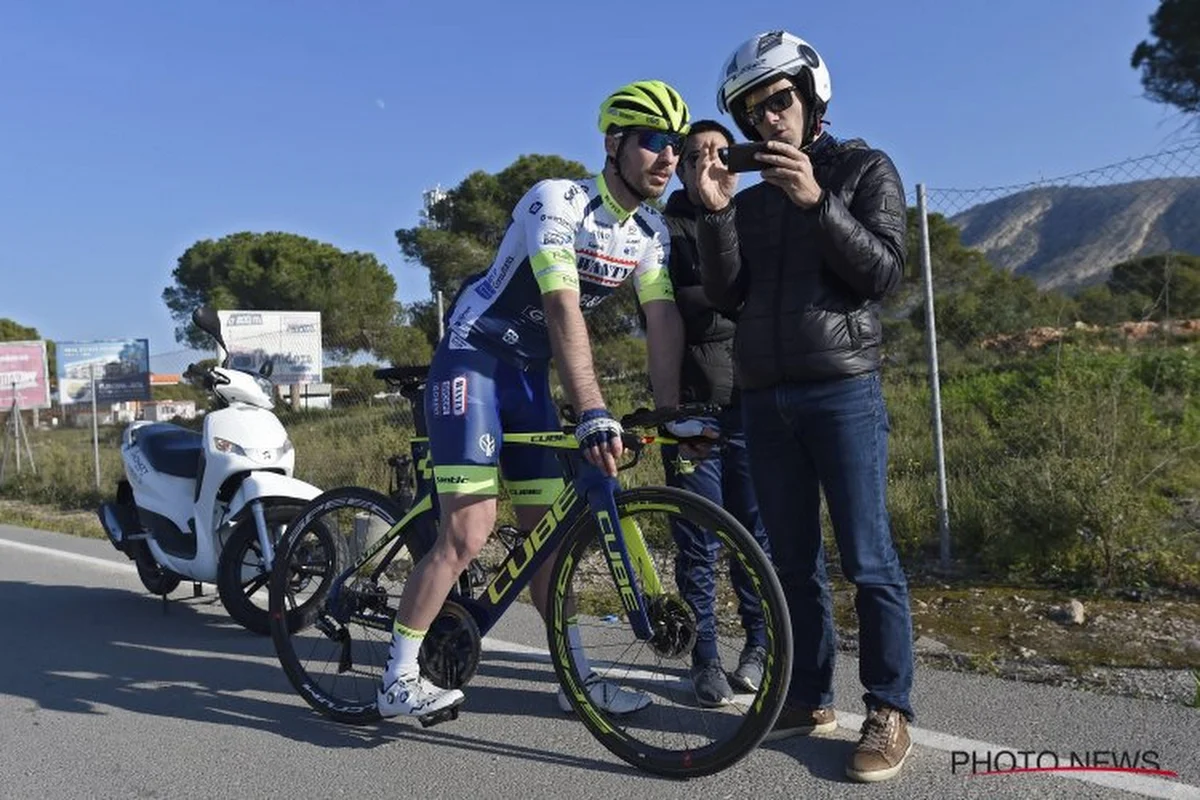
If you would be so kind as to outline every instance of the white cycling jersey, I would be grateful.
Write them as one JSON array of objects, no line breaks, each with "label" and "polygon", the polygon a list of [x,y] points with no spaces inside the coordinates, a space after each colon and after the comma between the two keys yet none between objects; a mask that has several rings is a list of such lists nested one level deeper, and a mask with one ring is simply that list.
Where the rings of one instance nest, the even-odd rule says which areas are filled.
[{"label": "white cycling jersey", "polygon": [[522,368],[546,365],[552,356],[541,296],[557,289],[577,290],[584,314],[616,290],[631,273],[640,303],[675,298],[667,269],[670,237],[659,212],[643,204],[631,213],[615,202],[601,174],[583,180],[550,179],[537,182],[518,203],[492,266],[465,281],[449,313],[447,330],[452,348],[475,347]]}]

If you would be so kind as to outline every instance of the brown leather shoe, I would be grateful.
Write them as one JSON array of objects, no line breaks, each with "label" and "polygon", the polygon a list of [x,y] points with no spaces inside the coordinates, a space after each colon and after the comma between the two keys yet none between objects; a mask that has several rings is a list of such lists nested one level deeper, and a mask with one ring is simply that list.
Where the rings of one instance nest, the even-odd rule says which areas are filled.
[{"label": "brown leather shoe", "polygon": [[874,782],[887,780],[898,774],[911,750],[912,744],[907,728],[907,720],[902,712],[891,708],[880,708],[869,712],[861,729],[861,737],[846,766],[846,773],[849,778],[862,782]]},{"label": "brown leather shoe", "polygon": [[836,730],[837,724],[834,710],[829,708],[817,708],[795,707],[785,705],[772,729],[766,736],[764,741],[777,740],[799,735],[826,734]]}]

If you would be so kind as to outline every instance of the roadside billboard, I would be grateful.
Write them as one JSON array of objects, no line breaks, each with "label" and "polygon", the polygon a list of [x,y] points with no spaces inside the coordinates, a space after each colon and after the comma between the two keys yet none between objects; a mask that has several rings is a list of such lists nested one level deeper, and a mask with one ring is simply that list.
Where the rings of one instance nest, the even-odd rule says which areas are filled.
[{"label": "roadside billboard", "polygon": [[274,359],[271,381],[277,385],[313,384],[322,382],[322,358],[321,313],[301,311],[259,311],[223,310],[218,312],[223,336],[230,350],[230,367],[256,372],[268,358]]},{"label": "roadside billboard", "polygon": [[44,340],[30,341],[0,342],[0,413],[13,408],[14,396],[19,409],[49,408],[51,404],[50,388],[46,344]]},{"label": "roadside billboard", "polygon": [[151,396],[148,339],[123,339],[80,342],[56,342],[59,402],[64,406],[76,403],[91,402],[93,381],[96,388],[96,402],[103,403],[150,400]]}]

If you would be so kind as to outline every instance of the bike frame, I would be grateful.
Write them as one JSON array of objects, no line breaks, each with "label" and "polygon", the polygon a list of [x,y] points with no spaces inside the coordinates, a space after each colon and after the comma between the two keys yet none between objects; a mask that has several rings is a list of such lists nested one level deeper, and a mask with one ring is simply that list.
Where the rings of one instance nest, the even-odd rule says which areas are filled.
[{"label": "bike frame", "polygon": [[[510,552],[479,597],[452,593],[452,598],[470,613],[482,635],[488,633],[540,568],[590,512],[597,522],[611,575],[636,636],[644,641],[652,637],[645,596],[661,594],[662,588],[640,528],[633,521],[621,525],[614,494],[621,488],[618,481],[579,459],[576,437],[560,431],[503,434],[503,442],[511,445],[545,447],[562,451],[564,487],[540,520]],[[369,577],[374,582],[410,540],[400,535],[425,513],[437,519],[439,512],[423,404],[424,381],[403,385],[399,391],[409,402],[413,413],[414,435],[409,444],[415,479],[415,499],[404,515],[348,569],[335,578],[331,586],[329,609],[346,608],[338,601],[345,582],[386,548],[391,547]],[[363,624],[391,631],[392,621],[381,616],[359,619]],[[639,444],[674,442],[666,437],[640,437]],[[422,550],[427,553],[433,541],[421,541]]]}]

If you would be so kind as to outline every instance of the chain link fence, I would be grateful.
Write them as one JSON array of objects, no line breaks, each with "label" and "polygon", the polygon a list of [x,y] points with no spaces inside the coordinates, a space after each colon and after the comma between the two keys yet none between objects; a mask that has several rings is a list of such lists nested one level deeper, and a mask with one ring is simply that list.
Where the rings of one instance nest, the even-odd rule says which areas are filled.
[{"label": "chain link fence", "polygon": [[955,556],[987,567],[1051,577],[1109,583],[1178,578],[1200,561],[1200,474],[1196,450],[1200,447],[1200,360],[1195,352],[1200,333],[1200,232],[1200,146],[1193,145],[1078,174],[1016,186],[970,190],[916,187],[917,222],[925,233],[919,251],[926,297],[912,319],[923,322],[928,359],[940,556],[944,566]]},{"label": "chain link fence", "polygon": [[[1079,174],[1016,186],[968,190],[917,187],[910,199],[909,275],[901,289],[885,302],[885,386],[892,428],[889,474],[889,505],[895,537],[906,558],[1015,575],[1098,582],[1195,580],[1200,554],[1200,284],[1200,218],[1200,147],[1195,145]],[[353,484],[388,491],[392,486],[391,457],[408,452],[413,420],[408,402],[373,375],[377,360],[362,354],[342,364],[325,358],[320,383],[277,387],[277,412],[295,443],[297,476],[323,488]],[[82,509],[110,494],[121,473],[118,449],[123,424],[136,418],[171,420],[198,428],[211,398],[191,385],[172,382],[203,354],[182,350],[152,355],[155,402],[99,407],[99,475],[94,465],[90,404],[58,406],[26,420],[35,463],[5,474],[0,496]],[[624,286],[589,318],[595,364],[607,402],[619,414],[651,403],[645,348],[631,287]],[[632,483],[662,480],[661,464],[652,457],[625,478]],[[406,364],[427,364],[433,343],[415,336]],[[325,341],[327,354],[343,343]]]}]

